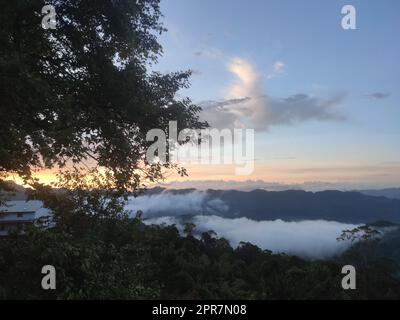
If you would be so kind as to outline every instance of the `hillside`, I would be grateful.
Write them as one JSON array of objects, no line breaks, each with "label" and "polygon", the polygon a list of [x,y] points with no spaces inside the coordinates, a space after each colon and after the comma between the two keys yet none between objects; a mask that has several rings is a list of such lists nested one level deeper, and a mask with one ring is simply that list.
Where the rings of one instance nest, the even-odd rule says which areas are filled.
[{"label": "hillside", "polygon": [[[371,223],[380,220],[384,220],[392,222],[400,222],[400,199],[392,199],[366,195],[359,192],[326,191],[318,192],[309,192],[298,190],[293,190],[274,192],[262,190],[256,190],[248,192],[232,190],[206,190],[205,203],[219,201],[225,205],[227,209],[211,213],[226,217],[245,217],[255,220],[272,220],[276,219],[289,220],[313,220],[318,219],[329,220],[347,223]],[[162,194],[164,198],[169,196],[186,195],[196,191],[194,189],[170,190],[155,188],[148,191],[144,196],[154,196]],[[210,210],[205,206],[196,211],[180,212],[172,208],[161,208],[163,215],[200,214],[211,214]]]}]

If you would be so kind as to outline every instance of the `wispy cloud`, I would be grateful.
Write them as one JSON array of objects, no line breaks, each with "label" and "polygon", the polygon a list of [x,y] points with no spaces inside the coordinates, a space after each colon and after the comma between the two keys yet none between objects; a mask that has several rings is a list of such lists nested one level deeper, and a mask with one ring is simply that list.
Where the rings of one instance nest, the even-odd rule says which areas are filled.
[{"label": "wispy cloud", "polygon": [[267,80],[272,79],[285,73],[286,71],[286,65],[284,62],[280,61],[276,61],[273,66],[273,70],[271,73],[267,75]]},{"label": "wispy cloud", "polygon": [[224,57],[224,55],[222,51],[218,49],[212,47],[209,47],[201,49],[195,51],[194,54],[195,56],[199,57],[203,57],[211,59],[223,59]]}]

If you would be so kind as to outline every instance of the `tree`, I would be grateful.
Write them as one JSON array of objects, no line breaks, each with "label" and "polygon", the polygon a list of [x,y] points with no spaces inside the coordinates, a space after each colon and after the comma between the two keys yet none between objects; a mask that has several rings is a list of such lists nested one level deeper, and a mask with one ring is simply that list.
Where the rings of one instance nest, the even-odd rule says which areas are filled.
[{"label": "tree", "polygon": [[194,229],[195,229],[196,225],[194,223],[190,222],[186,222],[185,224],[184,222],[184,231],[183,229],[184,234],[188,237],[192,237]]},{"label": "tree", "polygon": [[381,234],[381,232],[370,226],[366,225],[362,225],[351,230],[343,230],[341,235],[337,238],[337,241],[349,241],[352,243],[359,241],[363,241],[365,242],[377,240]]},{"label": "tree", "polygon": [[351,242],[352,246],[343,254],[342,258],[346,259],[355,265],[361,265],[365,267],[371,264],[369,260],[373,257],[373,254],[378,244],[381,240],[382,232],[373,227],[366,225],[362,225],[350,230],[344,230],[341,235],[341,236],[337,238],[337,241],[347,241]]},{"label": "tree", "polygon": [[[173,167],[172,163],[149,163],[145,157],[145,151],[149,144],[145,139],[147,130],[154,128],[165,129],[171,119],[178,121],[178,128],[202,128],[208,124],[199,121],[197,114],[200,109],[187,98],[178,100],[175,93],[189,85],[190,71],[163,74],[149,70],[163,52],[156,36],[166,31],[160,20],[159,0],[98,0],[94,1],[78,0],[56,0],[6,1],[2,0],[0,18],[0,71],[1,83],[0,106],[0,180],[4,180],[7,174],[14,173],[33,185],[32,171],[37,169],[70,166],[95,168],[100,167],[108,172],[115,188],[122,191],[139,189],[143,180],[156,180],[163,177],[162,169]],[[56,12],[56,29],[43,29],[41,9],[45,5],[54,5]]]}]

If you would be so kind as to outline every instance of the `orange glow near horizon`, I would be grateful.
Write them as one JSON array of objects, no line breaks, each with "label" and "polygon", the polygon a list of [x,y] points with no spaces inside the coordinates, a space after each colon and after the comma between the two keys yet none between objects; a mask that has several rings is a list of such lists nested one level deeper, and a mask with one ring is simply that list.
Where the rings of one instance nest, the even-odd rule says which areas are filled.
[{"label": "orange glow near horizon", "polygon": [[[209,181],[216,180],[241,182],[263,180],[261,181],[287,184],[300,184],[306,182],[315,181],[333,183],[375,183],[383,185],[395,185],[396,181],[400,181],[400,168],[391,166],[377,166],[373,167],[353,166],[317,166],[313,167],[307,166],[292,166],[260,163],[256,163],[254,171],[251,175],[240,176],[235,174],[235,165],[184,165],[189,175],[185,177],[181,177],[175,172],[167,172],[164,180],[159,182],[164,183],[188,181]],[[49,169],[36,172],[34,175],[41,183],[50,184],[57,181],[56,173],[59,169]],[[16,175],[11,175],[7,178],[23,186],[23,180]]]}]

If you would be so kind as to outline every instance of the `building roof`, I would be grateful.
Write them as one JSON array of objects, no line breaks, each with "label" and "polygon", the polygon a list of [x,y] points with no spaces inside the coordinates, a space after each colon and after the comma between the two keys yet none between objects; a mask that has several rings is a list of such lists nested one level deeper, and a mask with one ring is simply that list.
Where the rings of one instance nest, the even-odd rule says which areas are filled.
[{"label": "building roof", "polygon": [[2,212],[6,213],[27,212],[35,212],[42,208],[43,207],[43,203],[41,201],[37,200],[32,200],[28,201],[22,200],[16,200],[12,201],[7,201],[7,205],[5,206],[0,206],[0,213]]}]

